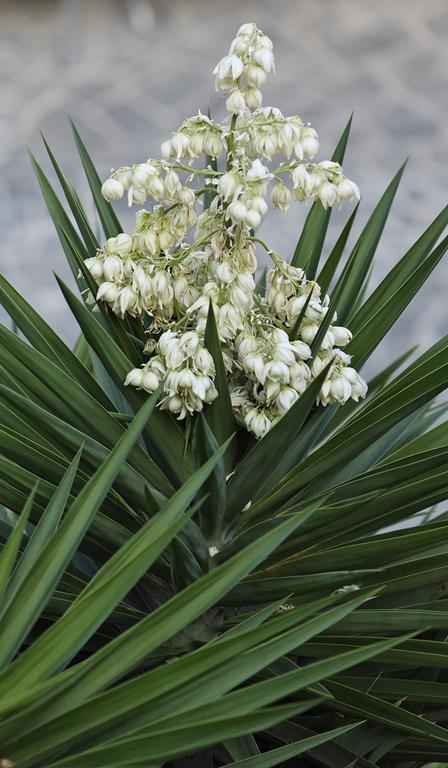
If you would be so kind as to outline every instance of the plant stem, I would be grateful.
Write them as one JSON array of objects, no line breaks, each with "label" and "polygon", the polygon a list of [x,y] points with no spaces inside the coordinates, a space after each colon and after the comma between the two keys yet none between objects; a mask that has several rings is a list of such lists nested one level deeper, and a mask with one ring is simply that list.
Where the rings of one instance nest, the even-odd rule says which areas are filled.
[{"label": "plant stem", "polygon": [[229,171],[231,167],[231,157],[233,160],[233,153],[235,148],[234,133],[236,125],[237,119],[237,115],[233,115],[231,121],[229,132],[227,139],[227,160],[226,167]]}]

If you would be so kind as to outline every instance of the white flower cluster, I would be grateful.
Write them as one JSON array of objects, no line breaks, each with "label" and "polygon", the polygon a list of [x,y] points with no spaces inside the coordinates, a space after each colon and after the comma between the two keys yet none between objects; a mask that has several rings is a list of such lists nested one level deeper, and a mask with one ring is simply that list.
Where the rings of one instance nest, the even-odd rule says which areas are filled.
[{"label": "white flower cluster", "polygon": [[164,160],[169,160],[173,158],[179,160],[184,157],[192,161],[204,153],[205,153],[215,158],[221,155],[225,148],[224,130],[221,125],[215,123],[208,117],[200,113],[196,116],[186,119],[172,138],[162,143],[161,148],[161,153]]},{"label": "white flower cluster", "polygon": [[221,59],[216,66],[213,72],[216,76],[216,88],[226,91],[230,91],[226,104],[227,110],[233,114],[244,114],[247,108],[255,109],[261,106],[262,100],[262,95],[259,89],[266,79],[268,75],[275,67],[272,41],[258,29],[255,23],[248,23],[241,26],[230,47],[229,54]]},{"label": "white flower cluster", "polygon": [[177,334],[170,330],[160,336],[157,346],[158,354],[153,356],[143,367],[130,370],[124,383],[152,393],[164,382],[164,395],[161,401],[161,408],[177,414],[179,419],[183,419],[189,413],[202,411],[204,403],[210,403],[218,396],[213,380],[215,369],[213,358],[206,348],[200,334],[195,331],[188,331],[182,334]]},{"label": "white flower cluster", "polygon": [[[340,165],[331,161],[312,162],[319,149],[316,131],[296,116],[284,117],[278,108],[262,107],[260,87],[275,66],[271,41],[253,23],[242,25],[228,53],[215,68],[217,88],[228,92],[227,107],[232,115],[230,122],[217,123],[201,113],[186,120],[161,147],[161,159],[114,170],[101,191],[110,202],[126,195],[129,203],[143,204],[150,197],[153,207],[137,212],[135,232],[108,239],[98,254],[85,262],[98,286],[97,298],[105,302],[116,315],[138,317],[149,337],[145,347],[150,359],[129,373],[125,383],[152,393],[162,384],[161,406],[181,418],[199,411],[216,397],[214,361],[205,347],[204,334],[209,308],[213,307],[234,409],[250,432],[261,438],[292,405],[312,381],[329,363],[329,371],[317,400],[320,405],[365,397],[367,385],[350,365],[350,357],[340,349],[351,340],[350,330],[336,325],[335,315],[315,350],[312,344],[328,312],[329,297],[322,297],[318,284],[307,279],[303,271],[287,264],[266,248],[275,263],[267,277],[266,296],[256,294],[255,283],[257,238],[253,234],[268,211],[268,192],[272,206],[286,212],[293,198],[300,202],[309,199],[319,200],[325,208],[340,200],[358,199],[359,188],[344,175]],[[216,159],[225,153],[223,168],[192,166],[201,154]],[[212,200],[210,206],[201,212],[203,194]],[[280,165],[269,167],[276,155],[281,155]]]},{"label": "white flower cluster", "polygon": [[[328,311],[329,296],[320,301],[320,288],[315,281],[307,281],[303,270],[281,263],[268,274],[267,298],[260,306],[265,309],[265,315],[256,312],[235,341],[237,374],[233,377],[231,397],[235,409],[241,413],[247,426],[256,436],[261,437],[284,415],[305,390],[311,381],[319,375],[329,363],[330,367],[318,397],[318,402],[324,405],[333,402],[344,404],[350,397],[356,401],[366,395],[367,387],[364,381],[350,365],[352,358],[341,350],[352,338],[349,329],[330,324],[319,345],[319,349],[313,359],[311,346]],[[300,321],[296,337],[291,333],[300,317]],[[282,327],[278,327],[277,321],[282,321]],[[336,321],[336,315],[331,319]]]}]

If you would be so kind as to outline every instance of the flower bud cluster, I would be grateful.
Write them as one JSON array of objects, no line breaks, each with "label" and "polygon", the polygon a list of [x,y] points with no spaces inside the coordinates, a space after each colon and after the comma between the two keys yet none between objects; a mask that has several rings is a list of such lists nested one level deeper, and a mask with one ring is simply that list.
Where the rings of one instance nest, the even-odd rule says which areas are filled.
[{"label": "flower bud cluster", "polygon": [[[241,374],[235,376],[231,397],[234,407],[243,417],[246,427],[258,437],[263,436],[284,414],[303,393],[309,384],[329,365],[329,370],[318,396],[318,403],[325,405],[336,402],[342,404],[351,398],[357,401],[367,394],[367,385],[351,365],[351,357],[340,349],[353,338],[347,328],[331,324],[321,340],[317,354],[313,358],[311,346],[328,311],[329,296],[321,297],[321,288],[315,281],[308,281],[303,270],[280,261],[268,274],[266,297],[248,319],[245,328],[236,338],[235,345],[237,366]],[[292,328],[296,329],[295,339],[290,336]],[[281,321],[283,328],[278,327],[275,321]],[[294,328],[300,316],[299,327]],[[337,317],[334,313],[332,320],[336,322]]]},{"label": "flower bud cluster", "polygon": [[344,405],[350,398],[357,402],[365,397],[367,393],[367,385],[365,381],[351,365],[351,356],[339,349],[332,349],[330,350],[321,350],[314,360],[312,367],[312,372],[315,377],[330,361],[332,364],[327,377],[322,387],[319,395],[318,402],[324,405],[334,402]]},{"label": "flower bud cluster", "polygon": [[161,334],[156,346],[156,354],[140,368],[131,369],[126,378],[125,383],[153,394],[163,381],[163,394],[160,407],[178,415],[178,419],[183,419],[188,414],[201,411],[204,405],[212,402],[217,396],[217,391],[213,382],[215,368],[212,356],[204,345],[203,336],[196,331],[181,333],[170,330]]},{"label": "flower bud cluster", "polygon": [[156,201],[163,201],[168,204],[181,203],[188,206],[194,206],[195,201],[194,192],[187,186],[183,186],[176,171],[169,165],[164,165],[163,161],[157,161],[150,159],[145,163],[141,163],[130,167],[122,167],[112,172],[111,176],[102,184],[102,194],[109,202],[121,199],[126,192],[129,205],[134,203],[143,204],[149,196]]},{"label": "flower bud cluster", "polygon": [[243,223],[250,229],[257,229],[268,209],[265,198],[267,191],[267,183],[271,177],[269,170],[258,158],[252,161],[245,157],[238,169],[231,170],[222,175],[216,185],[219,198],[226,204],[225,211],[226,218],[230,219],[235,224]]},{"label": "flower bud cluster", "polygon": [[222,342],[227,343],[232,342],[240,330],[244,327],[246,314],[253,307],[255,284],[254,275],[257,264],[255,256],[255,244],[242,234],[240,240],[239,247],[226,248],[225,239],[222,234],[211,237],[210,246],[204,251],[208,266],[207,279],[202,288],[200,296],[187,310],[189,316],[195,319],[196,326],[201,332],[205,329],[210,303],[212,301],[219,338]]},{"label": "flower bud cluster", "polygon": [[[336,325],[336,314],[317,346],[313,343],[329,310],[329,296],[322,296],[318,283],[306,279],[305,273],[272,255],[275,267],[268,273],[265,297],[257,296],[255,289],[256,249],[254,233],[268,212],[268,195],[272,206],[286,212],[292,201],[319,200],[326,209],[337,201],[357,199],[360,193],[355,183],[346,178],[340,165],[331,161],[313,162],[319,147],[316,130],[296,116],[285,117],[277,107],[261,107],[260,87],[274,66],[271,40],[253,24],[242,25],[227,55],[215,67],[217,87],[228,93],[227,106],[232,115],[231,122],[216,123],[201,113],[185,120],[174,134],[161,145],[161,159],[116,169],[102,186],[103,197],[112,202],[126,195],[130,204],[153,200],[150,209],[137,212],[135,232],[110,238],[86,265],[98,286],[97,300],[102,300],[120,317],[130,315],[142,321],[143,331],[149,335],[145,348],[150,360],[128,374],[125,384],[154,393],[162,383],[161,407],[182,418],[199,411],[216,397],[213,361],[203,342],[210,305],[214,313],[234,409],[254,435],[261,437],[280,419],[326,366],[330,369],[318,397],[318,404],[341,403],[366,396],[366,386],[342,348],[352,339],[349,329]],[[192,163],[202,155],[218,158],[225,152],[226,156],[219,166],[196,169]],[[202,193],[210,191],[211,206],[199,214]],[[269,165],[278,154],[282,164],[274,168]],[[205,177],[205,185],[198,189],[197,180]]]},{"label": "flower bud cluster", "polygon": [[293,157],[298,161],[309,160],[313,159],[319,150],[319,143],[316,131],[309,125],[305,125],[298,116],[285,117],[277,107],[263,107],[251,113],[250,120],[246,117],[239,122],[238,127],[243,135],[242,140],[245,145],[247,154],[251,157],[261,156],[270,161],[279,153],[289,160]]},{"label": "flower bud cluster", "polygon": [[294,197],[301,203],[310,197],[318,198],[325,209],[334,205],[336,201],[360,199],[360,192],[358,186],[344,175],[340,164],[330,161],[324,161],[320,163],[313,163],[299,164],[292,170],[291,177]]},{"label": "flower bud cluster", "polygon": [[270,428],[293,404],[305,390],[311,379],[311,371],[305,361],[311,357],[311,351],[308,345],[300,340],[290,341],[288,333],[280,328],[264,324],[260,315],[253,317],[254,322],[236,338],[236,359],[244,379],[244,385],[237,386],[231,395],[233,404],[241,410],[247,428],[258,437],[263,436]]},{"label": "flower bud cluster", "polygon": [[136,164],[130,167],[124,166],[116,170],[112,171],[111,176],[102,184],[102,195],[110,202],[121,199],[126,192],[129,206],[133,203],[141,204],[145,202],[146,198],[150,195],[157,200],[164,198],[166,190],[162,176],[162,168],[160,164],[150,159],[147,162]]},{"label": "flower bud cluster", "polygon": [[187,119],[183,122],[178,131],[169,139],[162,143],[161,148],[162,159],[166,160],[187,158],[190,162],[205,153],[210,156],[216,158],[220,156],[225,149],[224,138],[224,130],[222,126],[214,122],[210,118],[199,111],[198,115]]},{"label": "flower bud cluster", "polygon": [[259,89],[266,79],[269,73],[275,69],[272,41],[253,23],[246,23],[241,26],[230,47],[229,54],[221,59],[216,66],[213,72],[216,76],[216,88],[230,92],[225,105],[231,114],[242,115],[248,109],[260,108],[262,101],[262,95]]},{"label": "flower bud cluster", "polygon": [[174,282],[170,271],[166,269],[158,269],[154,264],[143,258],[140,253],[134,250],[136,238],[123,233],[107,240],[102,250],[96,256],[86,260],[86,265],[99,286],[97,299],[102,299],[111,307],[112,311],[122,317],[127,313],[135,317],[140,317],[146,314],[156,314],[163,320],[169,321],[173,313],[174,289]]},{"label": "flower bud cluster", "polygon": [[136,217],[136,229],[135,238],[137,249],[141,254],[150,258],[156,258],[163,254],[168,254],[171,248],[183,242],[188,232],[197,220],[197,214],[195,208],[195,195],[191,189],[185,187],[181,189],[182,201],[167,207],[161,206],[154,207],[153,211],[139,211]]}]

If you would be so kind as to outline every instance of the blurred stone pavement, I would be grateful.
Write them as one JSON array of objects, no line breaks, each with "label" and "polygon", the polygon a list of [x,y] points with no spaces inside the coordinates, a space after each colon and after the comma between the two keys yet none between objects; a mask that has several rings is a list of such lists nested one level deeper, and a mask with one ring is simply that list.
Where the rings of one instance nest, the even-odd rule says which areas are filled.
[{"label": "blurred stone pavement", "polygon": [[[351,111],[355,110],[352,138],[345,165],[348,175],[358,182],[364,195],[357,231],[404,158],[411,157],[380,247],[371,284],[375,284],[400,257],[447,202],[448,119],[448,6],[446,0],[266,0],[90,0],[0,0],[0,269],[70,342],[77,336],[74,323],[55,284],[52,271],[68,276],[62,252],[43,204],[25,150],[28,143],[46,168],[50,167],[40,142],[39,129],[43,130],[70,179],[85,193],[86,187],[68,127],[67,112],[74,118],[103,177],[111,167],[157,157],[160,143],[185,117],[209,106],[214,115],[225,114],[222,98],[215,93],[211,71],[243,21],[255,21],[274,41],[277,70],[264,87],[264,103],[279,106],[285,114],[298,114],[317,129],[321,140],[320,160],[329,156]],[[442,264],[378,352],[383,362],[416,343],[426,346],[447,330],[448,261]],[[287,217],[276,212],[263,227],[263,235],[276,248],[289,257],[306,210],[295,204]],[[329,244],[349,213],[350,205],[334,212]],[[120,216],[129,224],[132,217],[120,203]]]}]

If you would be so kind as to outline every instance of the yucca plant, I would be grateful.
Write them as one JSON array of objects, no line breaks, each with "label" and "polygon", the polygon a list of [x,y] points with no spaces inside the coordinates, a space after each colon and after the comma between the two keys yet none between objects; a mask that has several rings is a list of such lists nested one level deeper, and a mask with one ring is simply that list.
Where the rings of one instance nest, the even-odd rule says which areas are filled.
[{"label": "yucca plant", "polygon": [[[340,169],[350,131],[349,121],[330,162],[311,163],[318,146],[315,131],[297,119],[260,106],[259,86],[273,65],[272,44],[253,24],[241,27],[229,53],[216,67],[217,85],[228,92],[229,125],[201,115],[188,119],[162,148],[163,159],[116,170],[103,186],[75,126],[74,135],[106,239],[102,247],[75,191],[45,144],[72,215],[67,213],[39,164],[32,158],[41,189],[80,291],[80,298],[58,281],[81,332],[72,351],[3,277],[0,298],[15,327],[0,329],[0,502],[0,765],[33,768],[40,766],[168,766],[180,768],[315,766],[330,768],[409,768],[448,761],[447,605],[444,593],[448,570],[448,522],[442,503],[448,496],[448,425],[439,395],[448,386],[448,336],[410,363],[414,350],[406,351],[366,384],[358,372],[444,255],[448,237],[437,244],[448,222],[446,207],[373,292],[366,294],[368,274],[403,171],[398,171],[345,259],[356,206],[324,263],[320,264],[333,202],[358,197],[358,189]],[[253,234],[266,210],[267,185],[273,181],[272,204],[286,211],[292,198],[314,200],[289,265]],[[124,195],[140,205],[149,194],[159,203],[138,216],[136,233],[125,235],[108,200]],[[254,289],[255,248],[264,246],[274,265]],[[281,151],[286,161],[270,170],[265,164]],[[193,163],[205,151],[206,164]]]}]

